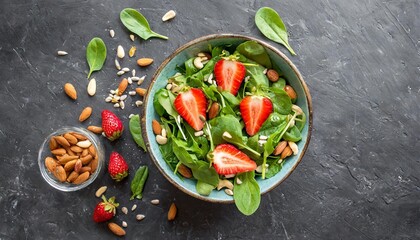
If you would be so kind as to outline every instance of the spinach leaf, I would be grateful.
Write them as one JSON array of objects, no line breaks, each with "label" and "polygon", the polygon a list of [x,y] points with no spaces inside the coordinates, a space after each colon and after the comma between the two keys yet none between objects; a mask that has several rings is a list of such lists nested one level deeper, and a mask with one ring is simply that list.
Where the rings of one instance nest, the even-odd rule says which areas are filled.
[{"label": "spinach leaf", "polygon": [[276,158],[274,162],[270,164],[268,168],[267,169],[265,176],[266,178],[270,178],[274,176],[279,172],[280,172],[283,166],[284,162],[285,161],[281,161],[281,163],[278,163],[278,159],[280,158]]},{"label": "spinach leaf", "polygon": [[271,92],[267,93],[270,99],[273,104],[274,111],[279,113],[282,114],[289,114],[291,111],[292,106],[292,102],[290,98],[286,92],[282,89],[276,89],[270,88]]},{"label": "spinach leaf", "polygon": [[185,76],[188,77],[195,73],[199,71],[199,69],[195,67],[194,62],[193,64],[195,57],[194,57],[192,58],[191,58],[186,61],[185,60],[184,66],[185,64]]},{"label": "spinach leaf", "polygon": [[269,87],[269,81],[267,77],[263,72],[264,72],[264,67],[260,65],[245,65],[247,72],[250,77],[248,87],[247,85],[247,89],[250,93],[251,92],[253,91],[251,89],[254,87],[261,88],[265,88]]},{"label": "spinach leaf", "polygon": [[286,124],[286,120],[287,116],[286,115],[282,115],[276,112],[272,112],[274,113],[271,113],[267,120],[264,123],[260,129],[259,134],[260,135],[268,136],[277,131],[278,131],[279,128],[283,128]]},{"label": "spinach leaf", "polygon": [[279,80],[278,81],[273,83],[271,86],[271,88],[278,89],[284,89],[284,88],[286,85],[286,80],[283,78],[279,78]]},{"label": "spinach leaf", "polygon": [[214,144],[217,145],[226,142],[222,137],[224,132],[228,132],[232,137],[233,139],[237,139],[241,141],[242,143],[242,127],[238,119],[236,118],[232,115],[222,115],[224,116],[219,116],[211,120],[210,120],[209,124],[211,125],[212,135],[212,139],[214,140]]},{"label": "spinach leaf", "polygon": [[163,145],[159,145],[160,152],[162,153],[162,156],[165,161],[170,167],[173,172],[179,162],[178,158],[176,156],[173,151],[172,144],[172,138],[169,138],[167,143]]},{"label": "spinach leaf", "polygon": [[302,137],[300,132],[297,126],[294,126],[284,134],[283,138],[287,141],[297,142],[297,141],[301,140]]},{"label": "spinach leaf", "polygon": [[196,188],[197,191],[200,195],[209,196],[213,189],[215,189],[215,186],[209,184],[201,181],[197,181]]},{"label": "spinach leaf", "polygon": [[262,34],[271,40],[279,43],[285,46],[289,50],[292,55],[296,55],[296,54],[288,42],[288,35],[286,27],[278,13],[273,9],[268,7],[264,7],[259,9],[256,13],[255,18],[255,22],[258,28]]},{"label": "spinach leaf", "polygon": [[134,9],[130,8],[125,8],[127,9],[123,9],[120,13],[120,19],[121,21],[127,29],[134,33],[145,40],[150,39],[148,38],[155,37],[164,39],[168,39],[168,37],[164,36],[152,31],[146,18],[139,12]]},{"label": "spinach leaf", "polygon": [[141,147],[146,153],[147,151],[146,146],[144,140],[142,136],[142,131],[140,122],[140,118],[139,114],[137,114],[130,118],[129,125],[130,132],[134,140],[140,148]]},{"label": "spinach leaf", "polygon": [[146,166],[140,166],[136,172],[136,173],[132,181],[130,186],[132,193],[130,200],[131,200],[135,199],[133,198],[142,199],[142,194],[145,183],[148,177],[148,167]]},{"label": "spinach leaf", "polygon": [[243,55],[247,58],[267,68],[272,68],[272,64],[270,59],[264,47],[255,41],[247,41],[237,46],[236,51]]},{"label": "spinach leaf", "polygon": [[178,116],[178,114],[175,109],[173,105],[174,99],[175,101],[175,95],[174,97],[173,93],[166,89],[161,89],[155,94],[153,103],[157,113],[161,116],[163,116],[165,112],[174,117]]},{"label": "spinach leaf", "polygon": [[236,97],[228,91],[222,91],[221,93],[226,100],[230,103],[230,106],[234,108],[235,107],[239,105],[240,103],[240,102],[237,97]]},{"label": "spinach leaf", "polygon": [[243,182],[241,184],[237,184],[237,180],[235,179],[234,184],[234,196],[235,204],[239,210],[241,212],[245,215],[250,215],[254,213],[258,208],[260,204],[261,199],[260,192],[260,188],[256,180],[254,171],[252,171],[239,174],[234,178],[238,178]]},{"label": "spinach leaf", "polygon": [[211,54],[213,58],[217,56],[218,56],[222,55],[223,49],[223,47],[221,46],[216,46],[218,47],[213,47],[211,50]]},{"label": "spinach leaf", "polygon": [[296,117],[295,122],[295,126],[299,129],[300,133],[303,129],[305,125],[306,121],[306,115],[303,111],[302,114]]},{"label": "spinach leaf", "polygon": [[[188,84],[193,87],[200,87],[205,84],[203,84],[204,80],[205,77],[212,73],[214,69],[214,65],[221,59],[219,56],[215,56],[217,57],[214,57],[207,62],[202,69],[192,74],[191,76],[187,75],[188,76],[189,76],[187,80]],[[188,72],[188,67],[187,70]]]},{"label": "spinach leaf", "polygon": [[92,72],[100,70],[102,68],[106,58],[107,52],[106,46],[102,39],[97,37],[94,37],[89,43],[86,49],[86,57],[90,70],[88,74],[88,78],[91,76]]}]

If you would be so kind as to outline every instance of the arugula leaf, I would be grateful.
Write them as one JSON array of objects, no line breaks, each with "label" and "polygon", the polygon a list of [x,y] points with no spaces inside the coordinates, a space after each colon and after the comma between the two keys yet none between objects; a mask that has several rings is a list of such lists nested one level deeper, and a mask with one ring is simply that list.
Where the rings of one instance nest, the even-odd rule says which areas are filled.
[{"label": "arugula leaf", "polygon": [[[242,173],[236,175],[234,183],[234,196],[235,204],[239,210],[239,211],[248,216],[253,214],[258,208],[260,204],[261,199],[260,192],[260,188],[256,180],[254,170],[249,172]],[[241,184],[237,184],[236,178],[239,178],[242,182]]]}]

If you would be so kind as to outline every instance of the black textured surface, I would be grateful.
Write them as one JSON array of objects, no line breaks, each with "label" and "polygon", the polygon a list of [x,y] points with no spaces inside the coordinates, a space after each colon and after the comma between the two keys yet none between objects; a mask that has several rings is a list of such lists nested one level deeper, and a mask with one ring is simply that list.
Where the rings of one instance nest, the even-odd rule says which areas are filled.
[{"label": "black textured surface", "polygon": [[[137,223],[134,213],[118,214],[116,222],[127,221],[127,239],[256,239],[420,239],[420,233],[420,56],[420,3],[416,0],[394,1],[387,0],[363,1],[310,1],[222,1],[103,1],[93,0],[53,1],[19,1],[2,1],[0,11],[0,143],[0,239],[114,239],[104,224],[97,224],[92,221],[92,211],[98,199],[94,197],[95,190],[102,185],[109,185],[108,196],[116,195],[121,205],[130,208],[134,202],[139,206],[135,212],[147,215],[143,221]],[[298,55],[291,58],[300,70],[310,88],[314,106],[314,126],[312,139],[307,154],[295,172],[280,186],[270,193],[263,196],[260,208],[252,217],[242,216],[233,205],[220,205],[199,201],[175,189],[153,166],[148,155],[137,148],[126,130],[121,140],[111,144],[103,139],[108,155],[113,148],[122,153],[131,165],[131,174],[141,164],[147,164],[151,170],[143,201],[129,202],[129,180],[115,185],[105,173],[90,187],[79,192],[65,193],[54,190],[41,179],[36,160],[38,148],[45,137],[54,130],[64,125],[85,126],[89,124],[100,124],[100,110],[114,108],[103,101],[110,89],[119,85],[113,62],[116,46],[121,43],[126,49],[133,44],[138,47],[138,56],[155,58],[155,63],[147,69],[136,68],[138,75],[148,74],[144,86],[148,85],[151,76],[162,60],[183,43],[206,34],[217,33],[239,33],[264,39],[254,24],[254,14],[261,6],[271,6],[279,12],[290,31],[290,42]],[[119,12],[126,7],[139,8],[149,21],[153,30],[170,37],[168,41],[157,39],[131,42],[119,19]],[[85,59],[85,45],[95,36],[101,37],[108,46],[108,58],[102,71],[93,74],[99,85],[96,96],[90,97],[85,93],[88,69]],[[64,82],[72,82],[79,92],[79,99],[74,102],[65,96],[62,89]],[[128,114],[140,112],[133,105],[136,99],[128,98],[126,109],[117,111],[128,128]],[[81,125],[77,120],[78,113],[86,106],[94,106],[93,116]],[[174,222],[166,221],[166,213],[172,200],[176,202],[180,213]],[[171,8],[178,13],[172,21],[163,23],[160,18]],[[135,62],[126,58],[123,65],[130,68],[135,67]],[[70,54],[63,57],[56,57],[57,50],[65,50]],[[155,207],[148,202],[156,197],[162,202]],[[115,29],[116,37],[111,39],[108,33],[109,29]],[[281,45],[271,43],[290,55]]]}]

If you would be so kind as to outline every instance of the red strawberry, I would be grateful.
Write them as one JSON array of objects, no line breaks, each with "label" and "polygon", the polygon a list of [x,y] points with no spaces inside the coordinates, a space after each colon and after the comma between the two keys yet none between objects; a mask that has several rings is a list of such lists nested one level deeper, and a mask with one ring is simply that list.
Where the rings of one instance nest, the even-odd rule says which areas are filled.
[{"label": "red strawberry", "polygon": [[108,110],[103,110],[102,113],[102,127],[103,131],[108,139],[111,141],[113,141],[117,139],[121,136],[124,129],[124,127],[122,121],[112,112]]},{"label": "red strawberry", "polygon": [[175,109],[180,115],[184,119],[185,119],[190,126],[197,131],[201,130],[204,126],[204,122],[206,118],[207,100],[202,90],[195,88],[191,88],[189,91],[181,93],[177,96],[174,102]]},{"label": "red strawberry", "polygon": [[244,79],[246,70],[244,65],[240,62],[222,59],[217,62],[214,67],[214,73],[217,85],[221,87],[224,90],[228,91],[234,95],[236,95],[240,87],[242,82]]},{"label": "red strawberry", "polygon": [[256,163],[245,154],[232,145],[230,144],[219,144],[213,152],[213,165],[217,173],[223,175],[235,174],[245,172],[252,171],[256,169],[257,167]]},{"label": "red strawberry", "polygon": [[108,167],[108,171],[112,179],[116,180],[118,182],[128,176],[128,172],[129,168],[126,162],[122,156],[118,153],[116,152],[112,152],[110,156]]},{"label": "red strawberry", "polygon": [[108,201],[104,195],[103,194],[102,197],[103,201],[97,204],[94,211],[93,216],[93,220],[98,223],[103,222],[109,220],[113,217],[114,217],[116,213],[116,209],[119,205],[119,204],[115,202],[115,197],[111,197]]},{"label": "red strawberry", "polygon": [[243,98],[240,104],[240,110],[242,118],[244,121],[247,133],[251,136],[255,135],[269,116],[273,111],[273,107],[272,103],[268,98],[259,96],[248,96]]}]

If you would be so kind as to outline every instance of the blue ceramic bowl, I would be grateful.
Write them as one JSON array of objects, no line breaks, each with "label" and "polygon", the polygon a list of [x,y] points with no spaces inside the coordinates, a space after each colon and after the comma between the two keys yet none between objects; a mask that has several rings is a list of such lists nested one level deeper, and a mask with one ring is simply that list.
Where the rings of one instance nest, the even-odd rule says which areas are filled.
[{"label": "blue ceramic bowl", "polygon": [[229,44],[236,45],[249,40],[253,40],[265,47],[275,67],[282,72],[290,85],[294,88],[298,95],[298,99],[296,104],[300,106],[307,116],[307,122],[302,132],[302,140],[297,143],[299,150],[298,155],[288,157],[283,166],[282,170],[275,176],[265,180],[257,179],[261,190],[261,194],[268,192],[280,184],[290,175],[300,162],[308,146],[312,127],[312,108],[311,97],[308,88],[301,75],[295,66],[282,52],[268,44],[260,40],[250,37],[231,34],[218,34],[212,35],[204,36],[187,43],[179,48],[162,63],[154,75],[145,100],[145,104],[143,124],[143,130],[146,137],[146,141],[149,152],[153,161],[162,174],[174,185],[179,189],[188,194],[199,199],[212,202],[227,203],[233,202],[233,198],[229,196],[223,191],[218,191],[214,190],[209,196],[203,196],[197,193],[195,187],[195,180],[189,179],[181,179],[176,175],[173,172],[164,160],[157,144],[152,128],[152,119],[160,119],[153,106],[153,99],[157,91],[167,85],[167,79],[177,73],[176,66],[182,64],[188,59],[203,51],[208,51],[209,45],[216,46]]}]

